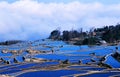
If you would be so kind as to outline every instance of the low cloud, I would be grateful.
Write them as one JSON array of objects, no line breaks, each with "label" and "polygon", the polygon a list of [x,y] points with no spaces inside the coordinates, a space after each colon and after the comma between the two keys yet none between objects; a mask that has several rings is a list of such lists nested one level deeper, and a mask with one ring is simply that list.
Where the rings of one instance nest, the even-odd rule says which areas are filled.
[{"label": "low cloud", "polygon": [[11,3],[5,2],[7,1],[0,2],[0,40],[19,39],[25,40],[30,39],[46,38],[48,37],[50,32],[55,29],[59,27],[62,29],[60,30],[69,30],[73,28],[75,29],[82,28],[85,30],[87,30],[92,27],[101,27],[107,25],[114,25],[120,22],[120,8],[119,10],[120,4],[109,5],[105,5],[101,3],[96,2],[94,3],[82,3],[77,1],[66,3],[44,3],[31,0],[21,0]]}]

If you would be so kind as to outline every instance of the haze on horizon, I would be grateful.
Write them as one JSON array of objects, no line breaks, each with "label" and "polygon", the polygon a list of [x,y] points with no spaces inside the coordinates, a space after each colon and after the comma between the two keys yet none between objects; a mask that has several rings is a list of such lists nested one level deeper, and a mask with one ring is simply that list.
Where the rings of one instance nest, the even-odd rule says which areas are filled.
[{"label": "haze on horizon", "polygon": [[37,39],[46,38],[48,37],[51,31],[59,27],[62,30],[67,30],[83,28],[84,30],[88,30],[92,27],[98,28],[96,27],[102,27],[106,25],[115,25],[120,22],[120,1],[118,0],[0,0],[0,40],[9,40],[13,39],[26,40],[33,40]]}]

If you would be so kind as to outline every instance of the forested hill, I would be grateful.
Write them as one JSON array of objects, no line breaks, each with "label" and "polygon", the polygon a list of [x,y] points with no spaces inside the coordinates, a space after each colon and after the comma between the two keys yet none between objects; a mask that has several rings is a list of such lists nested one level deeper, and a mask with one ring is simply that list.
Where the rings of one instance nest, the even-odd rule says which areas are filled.
[{"label": "forested hill", "polygon": [[103,40],[107,42],[108,43],[118,43],[120,40],[120,24],[115,25],[105,26],[101,28],[92,28],[88,31],[84,32],[82,28],[78,30],[70,30],[72,31],[65,30],[61,32],[62,31],[58,30],[57,29],[52,31],[49,37],[49,39],[57,40],[70,41],[74,41],[75,44],[100,44],[100,41],[104,41]]}]

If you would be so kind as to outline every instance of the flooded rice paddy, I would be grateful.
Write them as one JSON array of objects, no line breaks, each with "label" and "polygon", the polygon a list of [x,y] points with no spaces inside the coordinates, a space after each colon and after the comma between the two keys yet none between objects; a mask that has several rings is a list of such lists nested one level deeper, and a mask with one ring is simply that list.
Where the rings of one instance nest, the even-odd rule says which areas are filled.
[{"label": "flooded rice paddy", "polygon": [[[114,53],[115,53],[115,48],[116,46],[91,46],[83,45],[79,46],[73,45],[68,44],[62,41],[43,40],[36,40],[38,41],[34,41],[30,42],[30,41],[7,46],[0,46],[0,73],[1,77],[120,77],[120,62],[112,56],[110,55]],[[117,47],[120,49],[120,48],[119,44]]]}]

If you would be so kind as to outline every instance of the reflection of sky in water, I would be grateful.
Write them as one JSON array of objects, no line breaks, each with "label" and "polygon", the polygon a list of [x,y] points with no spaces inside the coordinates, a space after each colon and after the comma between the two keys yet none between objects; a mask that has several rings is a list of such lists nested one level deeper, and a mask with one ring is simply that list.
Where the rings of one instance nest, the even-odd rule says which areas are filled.
[{"label": "reflection of sky in water", "polygon": [[108,56],[105,62],[107,64],[115,68],[120,68],[120,62],[119,62],[112,57],[113,56]]},{"label": "reflection of sky in water", "polygon": [[[0,50],[4,49],[15,50],[26,49],[30,47],[31,46],[32,46],[32,48],[36,50],[40,50],[51,51],[53,48],[54,52],[52,55],[52,53],[48,54],[38,54],[33,57],[40,58],[50,59],[57,60],[64,60],[68,59],[69,61],[74,62],[74,61],[77,62],[80,60],[84,61],[82,62],[84,63],[91,62],[91,60],[89,59],[93,58],[93,59],[98,61],[99,59],[96,58],[90,55],[91,53],[95,53],[95,55],[102,56],[108,55],[109,54],[115,51],[115,47],[117,46],[91,46],[83,45],[79,46],[73,45],[68,45],[67,43],[60,41],[53,41],[49,40],[45,41],[47,40],[43,41],[41,40],[37,41],[31,42],[32,45],[29,45],[29,43],[25,42],[26,43],[21,43],[9,46],[0,46]],[[110,64],[115,67],[118,67],[119,65],[120,64],[116,63],[116,60],[112,59],[114,58],[108,57],[108,61],[107,59],[106,63]],[[28,54],[27,52],[24,52],[18,56],[14,57],[20,62],[23,62],[22,57]],[[4,54],[0,52],[0,56],[12,56],[12,54],[10,53]],[[8,60],[10,60],[11,63],[13,63],[13,59],[7,57],[3,59]],[[116,64],[112,64],[108,62],[113,62],[113,63],[115,62]],[[119,48],[120,51],[120,46],[118,46]]]},{"label": "reflection of sky in water", "polygon": [[82,77],[109,77],[113,75],[120,74],[120,72],[110,72],[108,73],[102,73],[98,74],[100,73],[94,74],[87,75],[83,76],[79,76]]},{"label": "reflection of sky in water", "polygon": [[16,77],[34,77],[32,76],[39,77],[59,77],[67,75],[75,74],[80,73],[86,73],[84,71],[80,71],[72,70],[58,70],[54,71],[39,71],[26,73],[18,76]]},{"label": "reflection of sky in water", "polygon": [[87,70],[102,70],[106,68],[102,68],[91,66],[71,66],[68,68],[80,69],[84,70],[82,69]]},{"label": "reflection of sky in water", "polygon": [[0,50],[0,57],[5,56],[12,56],[12,54],[10,53],[2,53]]}]

